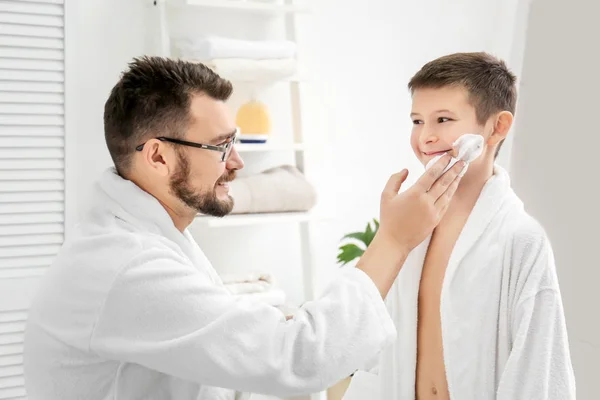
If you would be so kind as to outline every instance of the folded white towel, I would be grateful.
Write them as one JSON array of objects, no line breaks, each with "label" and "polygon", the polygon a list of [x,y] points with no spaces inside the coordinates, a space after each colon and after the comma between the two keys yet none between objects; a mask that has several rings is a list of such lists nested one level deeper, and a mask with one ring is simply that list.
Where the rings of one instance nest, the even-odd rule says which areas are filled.
[{"label": "folded white towel", "polygon": [[204,64],[213,70],[222,77],[234,81],[269,81],[286,79],[294,76],[297,72],[297,62],[294,58],[268,59],[260,60],[244,58],[218,58],[205,61]]},{"label": "folded white towel", "polygon": [[244,40],[215,36],[208,36],[200,39],[180,39],[175,41],[175,46],[179,50],[181,57],[197,59],[203,61],[214,59],[238,58],[249,59],[273,59],[292,58],[296,55],[297,46],[294,42],[286,40]]},{"label": "folded white towel", "polygon": [[236,214],[247,213],[290,212],[309,211],[316,203],[316,193],[313,187],[296,167],[285,165],[266,170],[261,173],[244,177],[239,177],[230,183],[230,192],[235,201],[232,213]]}]

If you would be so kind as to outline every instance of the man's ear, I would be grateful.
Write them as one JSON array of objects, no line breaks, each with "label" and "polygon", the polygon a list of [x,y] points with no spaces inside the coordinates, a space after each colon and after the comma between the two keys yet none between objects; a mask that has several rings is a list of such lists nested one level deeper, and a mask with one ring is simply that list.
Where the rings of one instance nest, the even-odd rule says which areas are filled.
[{"label": "man's ear", "polygon": [[165,144],[159,140],[151,139],[145,144],[143,151],[145,161],[151,168],[151,169],[161,176],[167,176],[173,165],[169,165],[175,160],[172,160]]},{"label": "man's ear", "polygon": [[508,111],[502,111],[495,117],[494,122],[493,129],[492,133],[487,142],[490,147],[499,143],[505,139],[512,126],[513,120],[513,114]]}]

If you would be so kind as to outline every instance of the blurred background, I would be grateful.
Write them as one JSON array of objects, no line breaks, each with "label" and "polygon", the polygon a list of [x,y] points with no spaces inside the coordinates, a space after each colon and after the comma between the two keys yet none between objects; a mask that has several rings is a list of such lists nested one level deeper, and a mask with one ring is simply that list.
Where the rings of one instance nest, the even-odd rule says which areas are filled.
[{"label": "blurred background", "polygon": [[[42,276],[87,202],[90,189],[101,172],[112,165],[104,140],[102,116],[107,95],[134,56],[159,55],[206,62],[234,82],[235,92],[229,107],[246,135],[240,151],[246,163],[244,184],[233,187],[233,196],[252,193],[256,202],[221,220],[200,216],[189,229],[220,274],[236,277],[267,273],[283,296],[272,297],[281,306],[295,307],[319,294],[341,266],[336,260],[342,236],[362,229],[378,215],[379,195],[390,174],[408,167],[411,185],[422,170],[408,143],[411,128],[408,80],[427,61],[457,51],[487,51],[505,60],[519,80],[519,100],[515,124],[498,160],[510,173],[514,187],[529,212],[543,224],[554,246],[580,400],[598,398],[595,384],[600,377],[599,260],[596,250],[600,221],[593,154],[600,148],[600,132],[593,117],[600,108],[598,2],[587,0],[323,0],[300,3],[261,0],[0,0],[0,399],[25,399],[22,372],[22,332],[29,302]],[[264,184],[251,191],[248,185],[265,170],[292,165],[293,177],[268,191]],[[279,193],[296,193],[297,205],[281,200],[267,210],[256,196],[275,196]],[[264,43],[262,50],[248,45],[248,41]],[[220,55],[206,50],[221,47]],[[256,55],[262,51],[270,52],[271,57]]]}]

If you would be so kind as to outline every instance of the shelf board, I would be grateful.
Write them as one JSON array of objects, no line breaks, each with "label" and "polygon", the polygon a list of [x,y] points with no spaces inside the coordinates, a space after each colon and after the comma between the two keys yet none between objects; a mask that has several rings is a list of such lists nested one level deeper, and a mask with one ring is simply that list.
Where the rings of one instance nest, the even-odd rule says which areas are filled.
[{"label": "shelf board", "polygon": [[293,151],[297,152],[306,150],[306,144],[289,144],[251,143],[236,143],[235,148],[239,153],[260,152],[270,152],[289,151]]},{"label": "shelf board", "polygon": [[283,213],[231,214],[222,218],[207,216],[198,216],[194,221],[205,224],[210,227],[221,227],[234,226],[255,225],[264,224],[287,223],[305,222],[314,218],[313,214],[309,212],[287,212]]},{"label": "shelf board", "polygon": [[185,0],[184,2],[186,5],[202,7],[234,10],[272,14],[301,13],[305,13],[309,11],[308,7],[304,5],[295,5],[267,2],[263,1],[241,0]]}]

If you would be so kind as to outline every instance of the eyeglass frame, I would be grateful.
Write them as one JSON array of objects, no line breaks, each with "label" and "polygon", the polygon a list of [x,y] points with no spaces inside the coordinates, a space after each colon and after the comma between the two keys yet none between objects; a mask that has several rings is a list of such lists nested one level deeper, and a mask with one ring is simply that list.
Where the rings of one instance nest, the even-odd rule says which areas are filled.
[{"label": "eyeglass frame", "polygon": [[[222,152],[221,163],[227,160],[236,141],[239,132],[239,128],[236,128],[229,141],[223,146],[219,146],[200,143],[192,142],[174,138],[165,137],[161,137],[153,138],[158,140],[191,147],[204,149],[213,151],[217,151]],[[135,149],[137,151],[142,151],[146,143],[138,145]]]}]

